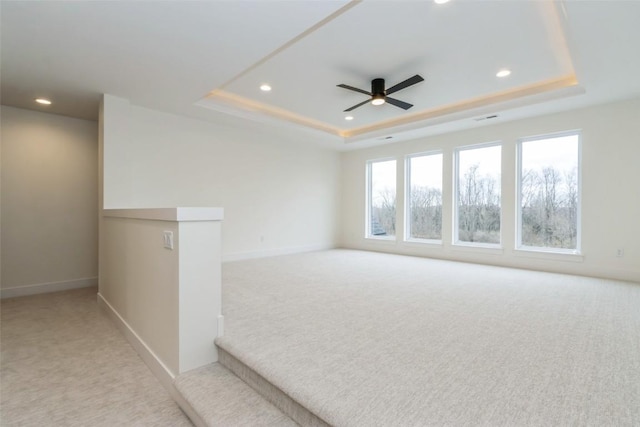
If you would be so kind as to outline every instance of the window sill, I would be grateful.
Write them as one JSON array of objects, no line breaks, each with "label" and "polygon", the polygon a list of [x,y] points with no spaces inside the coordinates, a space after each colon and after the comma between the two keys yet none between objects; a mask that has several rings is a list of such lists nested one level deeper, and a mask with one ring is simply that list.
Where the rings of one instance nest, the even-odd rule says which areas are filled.
[{"label": "window sill", "polygon": [[502,247],[498,245],[484,244],[467,244],[458,242],[451,245],[452,251],[464,252],[468,252],[483,253],[495,255],[503,255],[504,251]]},{"label": "window sill", "polygon": [[410,246],[415,246],[435,248],[443,248],[443,240],[423,239],[414,238],[404,239],[403,244]]},{"label": "window sill", "polygon": [[513,251],[514,256],[547,260],[565,261],[574,262],[584,262],[584,256],[579,253],[562,252],[549,250],[530,248],[532,249],[518,248]]},{"label": "window sill", "polygon": [[376,241],[390,243],[395,243],[396,241],[396,237],[394,236],[365,236],[365,240],[370,241]]}]

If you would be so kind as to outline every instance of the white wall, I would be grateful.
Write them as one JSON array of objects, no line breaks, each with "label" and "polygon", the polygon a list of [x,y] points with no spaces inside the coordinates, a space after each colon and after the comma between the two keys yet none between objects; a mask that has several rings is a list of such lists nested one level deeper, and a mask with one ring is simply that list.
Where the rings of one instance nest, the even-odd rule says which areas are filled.
[{"label": "white wall", "polygon": [[98,123],[10,107],[1,106],[2,177],[1,199],[2,293],[4,297],[97,284],[98,264],[98,231],[97,227],[98,191]]},{"label": "white wall", "polygon": [[[483,127],[465,131],[344,153],[342,157],[342,245],[346,247],[543,270],[640,281],[640,138],[640,98],[606,105]],[[516,181],[516,143],[519,137],[536,135],[576,129],[582,129],[582,257],[529,254],[515,251]],[[396,242],[377,241],[364,238],[365,222],[365,163],[370,159],[393,157],[398,160],[398,189],[404,188],[404,155],[436,149],[444,149],[443,228],[443,246],[428,246],[402,242],[400,230]],[[452,246],[452,217],[453,151],[456,147],[498,140],[503,141],[502,162],[502,241],[503,249],[498,251],[463,248]],[[397,231],[404,228],[402,192],[398,190]],[[624,258],[615,257],[617,248],[624,248]]]},{"label": "white wall", "polygon": [[213,206],[225,208],[225,218],[222,228],[223,260],[335,246],[338,235],[336,220],[338,211],[340,166],[339,153],[323,149],[299,139],[284,140],[250,128],[235,128],[159,112],[130,104],[125,100],[106,95],[103,107],[104,145],[104,208],[136,208],[190,206]]},{"label": "white wall", "polygon": [[[217,361],[217,353],[213,341],[223,329],[221,306],[221,263],[220,242],[222,209],[178,209],[107,210],[103,212],[100,260],[99,302],[103,304],[135,348],[166,385],[175,375]],[[167,231],[173,235],[173,247],[165,247],[164,235]]]},{"label": "white wall", "polygon": [[99,294],[150,349],[172,375],[179,373],[178,319],[179,313],[177,302],[179,298],[179,250],[165,250],[162,243],[162,232],[171,230],[177,243],[179,238],[178,223],[174,222],[130,219],[126,218],[104,218],[103,228],[107,236],[103,237],[103,247],[101,251],[101,262]]}]

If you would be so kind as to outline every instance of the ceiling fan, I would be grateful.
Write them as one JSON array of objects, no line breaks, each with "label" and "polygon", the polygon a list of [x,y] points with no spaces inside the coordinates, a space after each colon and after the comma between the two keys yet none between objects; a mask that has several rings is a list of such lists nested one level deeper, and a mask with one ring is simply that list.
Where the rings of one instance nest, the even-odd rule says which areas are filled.
[{"label": "ceiling fan", "polygon": [[424,80],[420,75],[415,75],[385,90],[385,80],[381,78],[376,78],[371,81],[371,93],[345,84],[336,85],[339,87],[354,91],[371,96],[371,98],[365,101],[355,105],[343,111],[345,112],[349,112],[369,102],[370,102],[374,105],[381,105],[386,102],[400,108],[407,110],[414,105],[387,96]]}]

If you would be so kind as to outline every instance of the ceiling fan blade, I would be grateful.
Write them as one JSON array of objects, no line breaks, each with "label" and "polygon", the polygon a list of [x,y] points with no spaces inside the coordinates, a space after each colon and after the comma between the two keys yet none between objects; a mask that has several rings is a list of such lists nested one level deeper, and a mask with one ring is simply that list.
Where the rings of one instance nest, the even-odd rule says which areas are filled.
[{"label": "ceiling fan blade", "polygon": [[386,94],[388,95],[420,82],[424,80],[420,75],[416,75],[414,76],[409,78],[404,81],[397,84],[386,90]]},{"label": "ceiling fan blade", "polygon": [[394,98],[386,97],[385,99],[387,103],[388,103],[403,109],[406,110],[410,109],[413,105],[396,99]]},{"label": "ceiling fan blade", "polygon": [[372,100],[368,99],[364,101],[349,108],[345,110],[344,111],[344,112],[348,112],[353,110],[365,104],[370,102]]},{"label": "ceiling fan blade", "polygon": [[360,89],[347,85],[343,84],[340,84],[336,86],[339,87],[354,91],[371,96],[373,95],[370,92]]}]

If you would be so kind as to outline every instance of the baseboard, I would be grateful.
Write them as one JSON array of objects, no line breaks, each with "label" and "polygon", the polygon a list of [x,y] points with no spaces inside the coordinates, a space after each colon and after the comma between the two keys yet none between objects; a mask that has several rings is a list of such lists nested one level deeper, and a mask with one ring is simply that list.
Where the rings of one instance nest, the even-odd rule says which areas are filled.
[{"label": "baseboard", "polygon": [[314,245],[294,247],[281,248],[258,251],[242,252],[227,254],[222,254],[222,262],[228,262],[260,258],[283,255],[288,255],[292,254],[317,251],[335,249],[336,245],[330,244],[332,245]]},{"label": "baseboard", "polygon": [[178,391],[175,387],[174,383],[175,375],[157,356],[122,317],[108,301],[99,293],[97,295],[98,305],[104,310],[134,349],[173,399],[197,427],[206,427],[207,425],[204,421]]},{"label": "baseboard", "polygon": [[173,382],[175,375],[157,356],[150,348],[121,316],[109,302],[99,293],[97,295],[99,306],[104,309],[128,341],[154,374],[164,386],[168,389],[173,386]]},{"label": "baseboard", "polygon": [[25,296],[62,291],[81,288],[97,286],[98,284],[98,277],[92,277],[65,281],[53,282],[6,288],[2,289],[0,292],[0,299]]},{"label": "baseboard", "polygon": [[464,256],[474,252],[475,248],[458,249],[445,249],[441,246],[424,246],[424,244],[406,243],[387,247],[379,244],[384,241],[375,241],[362,244],[342,244],[342,248],[346,249],[385,253],[407,256],[413,256],[457,262],[479,264],[500,267],[581,276],[631,282],[640,284],[640,268],[617,267],[615,264],[619,259],[611,261],[608,265],[597,264],[589,261],[587,255],[548,254],[522,251],[514,251],[512,255],[506,250],[503,256],[479,257],[472,257]]}]

